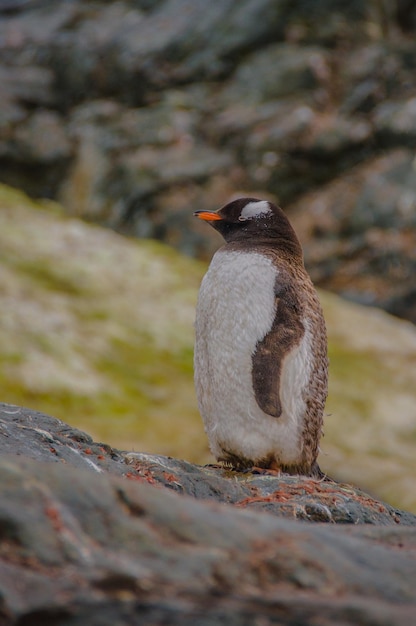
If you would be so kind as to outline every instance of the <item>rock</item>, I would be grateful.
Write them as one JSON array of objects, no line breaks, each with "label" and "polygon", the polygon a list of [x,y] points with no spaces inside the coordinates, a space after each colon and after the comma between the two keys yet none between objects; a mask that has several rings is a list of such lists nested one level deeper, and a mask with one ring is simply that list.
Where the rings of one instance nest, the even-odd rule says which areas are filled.
[{"label": "rock", "polygon": [[374,113],[374,118],[377,130],[378,130],[382,139],[387,143],[399,143],[413,147],[415,138],[416,110],[416,98],[412,98],[404,101],[392,102],[378,105]]},{"label": "rock", "polygon": [[318,89],[320,74],[315,68],[320,68],[326,77],[327,71],[321,69],[328,63],[320,48],[310,46],[300,47],[288,44],[276,44],[254,53],[241,62],[222,96],[226,102],[242,102],[247,105],[252,105],[278,99],[301,92]]},{"label": "rock", "polygon": [[[310,194],[293,205],[290,215],[301,240],[308,242],[304,247],[306,262],[314,281],[327,289],[336,291],[347,297],[364,303],[378,306],[416,322],[416,296],[412,279],[416,270],[416,257],[414,253],[416,242],[415,232],[416,180],[413,152],[404,149],[392,151],[382,157],[369,160],[353,170],[348,177],[339,178],[321,190]],[[309,213],[304,211],[305,204],[309,209]]]},{"label": "rock", "polygon": [[[3,403],[0,409],[0,491],[1,546],[0,557],[1,624],[29,623],[70,624],[129,624],[145,618],[146,623],[207,624],[216,621],[243,625],[263,614],[267,623],[309,623],[319,617],[322,623],[383,624],[388,619],[396,624],[410,624],[416,608],[412,584],[416,571],[414,554],[416,517],[376,502],[350,487],[331,485],[331,506],[341,514],[341,524],[316,524],[310,520],[329,521],[323,514],[329,502],[324,496],[325,484],[291,477],[250,476],[257,485],[273,485],[275,502],[268,496],[268,515],[257,510],[243,511],[236,501],[245,485],[252,489],[248,475],[235,481],[230,472],[226,478],[223,470],[205,469],[162,457],[137,456],[126,465],[120,452],[92,441],[90,437],[51,417]],[[284,491],[307,513],[308,524],[280,518]],[[360,510],[367,516],[367,524],[348,524],[346,513]],[[250,492],[251,506],[258,506],[262,499]],[[183,487],[195,497],[172,493]],[[224,497],[235,505],[218,504]]]},{"label": "rock", "polygon": [[396,15],[398,22],[403,30],[403,31],[407,32],[415,30],[416,26],[416,3],[412,0],[398,0],[396,4]]},{"label": "rock", "polygon": [[[0,180],[36,196],[61,201],[68,212],[106,225],[124,234],[161,239],[189,255],[207,258],[217,244],[191,218],[194,208],[211,209],[229,201],[235,195],[266,196],[289,209],[300,204],[307,220],[309,194],[342,178],[346,184],[355,169],[372,160],[394,157],[396,149],[413,149],[416,54],[411,32],[414,14],[413,2],[351,2],[344,6],[323,0],[312,3],[265,0],[229,0],[207,6],[205,0],[128,0],[85,4],[81,0],[46,2],[8,0],[0,6],[1,93],[0,104]],[[380,299],[377,289],[379,271],[375,263],[367,272],[375,281],[367,286],[370,301],[412,321],[414,294],[406,280],[399,295],[395,290]],[[395,243],[394,262],[412,272],[407,253],[407,235],[402,232],[398,213],[391,211],[399,236]],[[326,265],[344,258],[343,243],[336,238]],[[396,179],[397,190],[408,202],[407,181]],[[359,266],[367,261],[364,247],[355,247]],[[389,245],[385,257],[380,246],[380,265],[391,265]],[[350,290],[350,296],[362,301],[361,288]],[[349,247],[356,245],[352,234],[346,236]],[[313,273],[321,276],[319,263]]]},{"label": "rock", "polygon": [[343,58],[343,63],[338,68],[342,73],[342,79],[339,96],[342,101],[341,108],[345,111],[360,113],[358,120],[363,114],[369,113],[370,120],[374,110],[378,105],[390,100],[393,102],[401,98],[406,99],[412,96],[412,86],[415,63],[413,52],[413,46],[410,40],[400,37],[394,38],[381,39],[358,46]]},{"label": "rock", "polygon": [[[193,81],[210,80],[227,76],[234,69],[235,61],[247,51],[284,38],[289,31],[303,32],[301,36],[315,40],[333,41],[341,33],[349,30],[348,21],[336,9],[330,12],[330,18],[321,29],[310,28],[310,12],[301,7],[295,11],[287,1],[278,5],[268,0],[244,0],[236,4],[229,0],[218,6],[207,7],[203,0],[167,0],[158,4],[145,15],[135,3],[121,4],[112,3],[108,6],[98,3],[91,13],[83,14],[77,2],[73,8],[81,17],[79,27],[58,37],[51,43],[52,53],[50,61],[56,74],[63,107],[96,96],[98,91],[103,95],[119,93],[124,101],[131,105],[142,105],[152,91]],[[349,5],[348,18],[355,21],[354,35],[364,32],[366,16],[357,3]],[[328,11],[327,2],[320,2],[316,13]]]},{"label": "rock", "polygon": [[8,152],[11,158],[19,158],[27,163],[46,164],[50,165],[61,159],[68,159],[71,155],[71,146],[66,135],[66,131],[61,118],[53,112],[41,111],[31,116],[27,123],[20,124],[15,136],[13,145]]},{"label": "rock", "polygon": [[197,499],[209,500],[236,505],[241,508],[252,508],[265,511],[290,519],[349,524],[367,523],[386,526],[399,524],[416,525],[416,516],[393,508],[372,498],[349,485],[338,484],[329,479],[325,481],[285,475],[278,478],[272,476],[241,473],[215,466],[202,467],[168,457],[138,453],[127,453],[116,450],[105,444],[94,442],[89,435],[62,422],[39,412],[11,405],[0,404],[0,423],[1,429],[0,454],[16,454],[39,461],[63,463],[100,473],[107,472],[136,481],[162,486],[182,494],[190,495]]}]

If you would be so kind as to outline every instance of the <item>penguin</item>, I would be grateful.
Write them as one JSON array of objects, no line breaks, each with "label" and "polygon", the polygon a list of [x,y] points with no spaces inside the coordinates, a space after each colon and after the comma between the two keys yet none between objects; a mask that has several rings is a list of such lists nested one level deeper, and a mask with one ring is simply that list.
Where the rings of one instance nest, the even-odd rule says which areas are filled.
[{"label": "penguin", "polygon": [[317,293],[304,265],[302,248],[295,232],[283,210],[267,200],[246,197],[232,201],[216,211],[198,210],[193,215],[207,222],[224,237],[225,243],[214,255],[200,286],[196,310],[195,331],[194,376],[198,405],[209,441],[211,451],[218,461],[239,471],[255,468],[265,472],[297,474],[318,477],[323,475],[317,462],[328,383],[327,333],[323,314]]}]

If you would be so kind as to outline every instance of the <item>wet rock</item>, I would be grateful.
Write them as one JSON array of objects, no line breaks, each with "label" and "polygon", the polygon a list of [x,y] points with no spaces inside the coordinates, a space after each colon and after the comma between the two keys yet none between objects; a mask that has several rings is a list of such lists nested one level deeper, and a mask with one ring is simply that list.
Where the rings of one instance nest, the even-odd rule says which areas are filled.
[{"label": "wet rock", "polygon": [[397,0],[396,7],[396,14],[397,20],[400,26],[405,32],[414,31],[416,28],[416,4],[414,0]]},{"label": "wet rock", "polygon": [[13,144],[8,151],[10,158],[20,159],[24,162],[41,164],[48,163],[53,163],[58,160],[67,159],[72,155],[71,145],[67,137],[66,130],[61,117],[56,113],[49,111],[38,111],[29,118],[26,123],[20,124],[16,131]]},{"label": "wet rock", "polygon": [[[91,438],[59,421],[33,411],[2,404],[1,408],[0,511],[0,579],[2,624],[46,623],[51,624],[129,624],[143,619],[147,623],[194,624],[229,623],[245,625],[262,615],[264,624],[311,623],[317,619],[324,623],[384,625],[386,619],[398,625],[411,623],[416,610],[413,583],[416,573],[415,548],[415,517],[379,504],[349,487],[332,485],[332,498],[350,495],[337,509],[343,519],[329,519],[327,506],[322,503],[325,482],[306,490],[310,499],[303,507],[308,524],[282,518],[273,503],[283,507],[293,496],[300,506],[306,482],[294,477],[252,477],[251,488],[273,482],[278,496],[249,495],[252,506],[268,503],[268,512],[241,510],[249,502],[234,501],[247,477],[224,476],[224,470],[205,469],[168,458],[138,455],[125,464],[122,454],[93,442]],[[346,524],[345,512],[357,506],[372,512],[367,524]],[[194,497],[172,493],[180,486]],[[316,523],[311,520],[345,522],[341,525]],[[224,497],[231,505],[218,504]]]},{"label": "wet rock", "polygon": [[170,490],[202,500],[214,500],[218,502],[232,504],[240,508],[252,508],[269,512],[280,517],[299,520],[351,524],[361,523],[394,526],[398,524],[416,525],[416,516],[399,510],[374,499],[352,486],[336,483],[329,478],[323,481],[303,477],[283,475],[279,477],[254,473],[242,473],[217,466],[200,466],[168,457],[138,453],[127,453],[116,450],[105,444],[94,442],[90,436],[56,419],[38,412],[11,405],[0,404],[0,423],[1,429],[0,450],[1,454],[16,454],[39,461],[68,464],[101,474],[105,472],[123,476],[129,480],[163,486]]},{"label": "wet rock", "polygon": [[[268,0],[245,0],[236,4],[230,0],[209,7],[201,0],[190,2],[186,0],[167,0],[158,4],[146,14],[132,2],[128,9],[121,3],[114,3],[109,6],[97,5],[89,12],[82,14],[80,7],[75,8],[82,17],[77,28],[55,39],[51,61],[56,73],[63,106],[92,97],[99,91],[103,96],[116,92],[127,104],[142,105],[151,91],[194,81],[221,78],[228,75],[234,68],[236,60],[247,51],[284,38],[287,33],[300,31],[305,38],[332,40],[342,33],[351,32],[347,19],[355,19],[355,33],[364,32],[366,16],[357,3],[350,3],[346,16],[336,10],[329,12],[330,17],[320,29],[311,28],[311,13],[302,6],[294,10],[288,2],[277,4]],[[322,1],[316,9],[317,15],[328,11],[327,3]]]},{"label": "wet rock", "polygon": [[315,89],[319,86],[320,71],[327,75],[324,68],[326,64],[325,56],[320,48],[308,46],[302,47],[284,44],[278,44],[264,49],[251,55],[239,64],[238,68],[223,95],[224,101],[241,102],[248,104],[263,103],[269,101]]},{"label": "wet rock", "polygon": [[305,258],[314,280],[319,284],[361,302],[379,306],[416,322],[415,295],[413,277],[416,269],[415,236],[416,177],[413,151],[398,150],[376,159],[370,160],[353,170],[348,177],[338,179],[319,192],[309,195],[301,200],[302,205],[308,206],[309,213],[304,212],[299,204],[293,206],[292,219],[302,240],[309,242],[305,246]]},{"label": "wet rock", "polygon": [[4,65],[0,67],[0,78],[2,86],[2,102],[1,107],[3,107],[5,102],[14,101],[24,105],[37,106],[42,106],[53,105],[54,101],[54,97],[52,89],[53,75],[50,69],[35,66],[9,67]]},{"label": "wet rock", "polygon": [[389,144],[395,143],[413,147],[416,137],[416,97],[404,101],[392,102],[379,105],[375,111],[374,116],[374,121],[377,129],[383,141]]}]

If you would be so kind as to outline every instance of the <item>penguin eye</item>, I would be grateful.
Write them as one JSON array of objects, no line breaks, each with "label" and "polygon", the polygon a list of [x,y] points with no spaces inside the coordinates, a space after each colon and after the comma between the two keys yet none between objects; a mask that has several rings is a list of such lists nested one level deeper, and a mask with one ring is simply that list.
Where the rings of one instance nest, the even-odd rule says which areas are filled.
[{"label": "penguin eye", "polygon": [[245,217],[240,215],[238,219],[239,221],[244,222],[249,220],[251,218]]}]

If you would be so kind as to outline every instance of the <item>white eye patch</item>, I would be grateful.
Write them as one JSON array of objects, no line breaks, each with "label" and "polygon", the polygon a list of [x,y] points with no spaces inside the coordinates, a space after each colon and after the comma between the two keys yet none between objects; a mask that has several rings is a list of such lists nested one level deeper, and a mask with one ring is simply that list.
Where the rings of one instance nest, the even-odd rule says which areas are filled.
[{"label": "white eye patch", "polygon": [[260,217],[272,213],[270,205],[268,201],[256,201],[254,202],[250,202],[243,207],[239,220],[244,221]]}]

